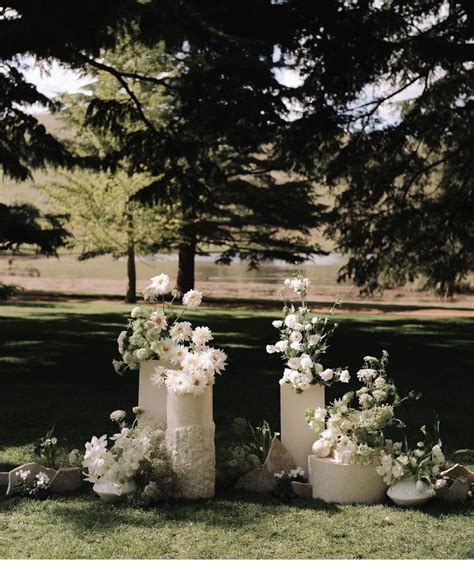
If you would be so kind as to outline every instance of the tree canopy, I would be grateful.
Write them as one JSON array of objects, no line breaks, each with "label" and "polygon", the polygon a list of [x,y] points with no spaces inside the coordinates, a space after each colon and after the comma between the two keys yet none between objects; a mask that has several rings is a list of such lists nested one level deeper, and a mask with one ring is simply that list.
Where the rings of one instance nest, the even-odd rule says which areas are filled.
[{"label": "tree canopy", "polygon": [[[115,117],[125,113],[144,126],[127,137],[126,150],[134,167],[172,164],[182,187],[196,183],[216,194],[214,180],[228,178],[221,163],[227,164],[224,148],[256,168],[260,148],[265,146],[273,168],[294,171],[333,188],[336,203],[327,221],[327,233],[349,259],[340,276],[350,277],[367,292],[403,283],[420,275],[438,292],[450,295],[473,265],[472,181],[473,153],[472,108],[474,6],[467,0],[382,0],[328,0],[320,3],[301,0],[246,0],[237,3],[225,2],[157,0],[111,2],[84,2],[71,9],[56,1],[46,4],[12,1],[4,5],[0,26],[3,92],[0,111],[5,125],[0,159],[5,173],[22,178],[29,169],[54,159],[66,161],[72,156],[49,137],[35,126],[19,106],[40,96],[17,75],[19,55],[29,53],[44,61],[54,57],[76,69],[88,64],[113,74],[128,97],[127,105],[91,105],[88,119],[99,126],[119,124]],[[100,49],[113,47],[124,29],[137,42],[155,50],[159,45],[178,72],[162,75],[134,72],[102,62]],[[143,84],[160,86],[174,102],[174,119],[157,131],[134,91]],[[286,88],[275,79],[275,72],[294,73],[298,87]]]}]

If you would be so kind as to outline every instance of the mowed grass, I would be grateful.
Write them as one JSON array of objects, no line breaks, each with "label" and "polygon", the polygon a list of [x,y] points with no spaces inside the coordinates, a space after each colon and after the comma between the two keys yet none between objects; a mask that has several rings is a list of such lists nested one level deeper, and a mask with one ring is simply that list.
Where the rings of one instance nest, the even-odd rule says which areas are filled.
[{"label": "mowed grass", "polygon": [[[330,505],[311,500],[296,500],[288,505],[270,496],[257,496],[232,490],[221,490],[213,500],[198,502],[179,502],[145,510],[104,505],[87,487],[78,495],[41,501],[0,497],[0,558],[465,558],[474,557],[472,509],[470,502],[452,509],[433,501],[420,510],[402,510],[391,505],[361,506]],[[128,409],[137,403],[137,376],[120,377],[114,374],[110,361],[116,354],[116,337],[125,322],[128,307],[112,303],[37,303],[25,302],[0,305],[0,463],[14,465],[32,459],[32,441],[43,435],[52,424],[67,449],[81,447],[92,435],[113,431],[107,415],[116,408]],[[422,392],[422,400],[405,408],[405,419],[414,426],[433,421],[435,410],[440,418],[447,452],[472,447],[474,396],[472,347],[473,319],[440,319],[418,316],[359,315],[339,318],[340,324],[325,361],[327,365],[348,365],[354,376],[365,354],[378,355],[383,348],[391,353],[390,373],[403,393],[413,389]],[[266,355],[265,344],[277,339],[271,320],[278,314],[259,310],[201,310],[191,318],[214,329],[216,345],[225,349],[229,356],[228,370],[216,383],[214,395],[215,419],[218,430],[223,430],[232,416],[245,416],[255,423],[266,417],[275,429],[279,428],[279,382],[282,366],[278,357]],[[344,387],[328,390],[328,400],[340,395]]]}]

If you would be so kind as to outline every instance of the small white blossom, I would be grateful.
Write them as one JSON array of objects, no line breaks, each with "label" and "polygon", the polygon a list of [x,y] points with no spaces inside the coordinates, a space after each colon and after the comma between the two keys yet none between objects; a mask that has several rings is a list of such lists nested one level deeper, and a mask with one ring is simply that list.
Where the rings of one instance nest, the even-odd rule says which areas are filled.
[{"label": "small white blossom", "polygon": [[143,308],[139,306],[135,306],[132,310],[130,316],[135,319],[139,318],[143,316],[144,316],[145,312]]},{"label": "small white blossom", "polygon": [[343,370],[340,375],[339,377],[339,381],[346,383],[350,381],[350,374],[348,370]]},{"label": "small white blossom", "polygon": [[167,319],[163,311],[157,310],[152,313],[150,317],[150,321],[155,325],[155,327],[161,330],[165,330],[168,326]]},{"label": "small white blossom", "polygon": [[192,334],[192,342],[198,346],[201,346],[214,339],[210,330],[207,326],[202,326],[200,327],[196,327]]},{"label": "small white blossom", "polygon": [[110,420],[114,422],[118,422],[123,421],[126,417],[126,412],[122,410],[114,410],[110,415]]},{"label": "small white blossom", "polygon": [[334,375],[333,369],[327,369],[319,373],[320,378],[324,381],[327,382],[333,379]]},{"label": "small white blossom", "polygon": [[182,301],[184,306],[191,310],[198,308],[202,302],[202,293],[196,290],[191,289],[191,290],[184,294]]}]

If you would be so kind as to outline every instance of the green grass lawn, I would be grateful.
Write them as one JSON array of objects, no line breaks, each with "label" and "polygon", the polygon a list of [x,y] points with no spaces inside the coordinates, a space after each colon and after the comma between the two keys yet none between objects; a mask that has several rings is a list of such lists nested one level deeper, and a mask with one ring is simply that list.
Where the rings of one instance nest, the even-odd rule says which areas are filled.
[{"label": "green grass lawn", "polygon": [[[472,509],[469,503],[451,510],[434,501],[419,510],[402,510],[391,505],[359,506],[330,505],[310,500],[299,500],[287,505],[270,496],[256,496],[224,489],[215,499],[203,502],[180,502],[149,510],[105,506],[88,488],[77,496],[39,501],[0,497],[0,558],[457,558],[473,558]],[[109,303],[23,303],[0,305],[0,463],[14,465],[32,459],[32,441],[43,435],[52,424],[68,448],[81,447],[92,435],[113,431],[107,415],[116,408],[128,409],[137,403],[137,380],[135,375],[116,377],[110,363],[116,352],[116,337],[129,310],[124,305]],[[404,418],[414,425],[432,421],[435,410],[440,418],[447,452],[472,446],[474,396],[472,346],[474,319],[438,319],[413,315],[408,317],[382,315],[342,317],[326,361],[328,365],[349,365],[354,375],[364,355],[378,355],[383,348],[391,353],[391,374],[403,393],[413,388],[423,394],[421,401],[406,408]],[[230,417],[243,416],[258,424],[264,417],[278,431],[280,359],[266,354],[263,346],[277,337],[270,322],[277,313],[241,310],[210,310],[199,311],[193,318],[209,325],[215,330],[215,343],[229,354],[229,370],[216,382],[214,402],[216,426],[222,431]],[[328,400],[340,394],[343,388],[329,390]]]}]

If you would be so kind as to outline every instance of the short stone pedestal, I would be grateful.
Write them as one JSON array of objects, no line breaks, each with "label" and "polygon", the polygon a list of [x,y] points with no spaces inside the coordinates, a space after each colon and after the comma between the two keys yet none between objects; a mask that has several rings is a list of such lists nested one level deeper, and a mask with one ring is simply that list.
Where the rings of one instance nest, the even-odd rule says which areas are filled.
[{"label": "short stone pedestal", "polygon": [[156,386],[151,382],[151,378],[157,368],[161,366],[170,369],[169,365],[159,360],[149,360],[140,363],[139,381],[138,405],[144,410],[143,419],[146,424],[158,429],[165,430],[167,425],[167,389],[165,385]]},{"label": "short stone pedestal", "polygon": [[207,386],[204,394],[198,397],[190,395],[178,395],[168,392],[167,401],[167,412],[168,420],[165,439],[167,448],[170,454],[173,467],[178,479],[178,490],[181,497],[192,499],[213,497],[215,490],[215,426],[213,420],[212,393],[212,386]]},{"label": "short stone pedestal", "polygon": [[322,500],[329,503],[358,503],[371,504],[383,502],[388,488],[376,471],[376,465],[346,464],[337,462],[332,458],[318,458],[314,456],[309,456],[309,481],[312,486],[313,498]]},{"label": "short stone pedestal", "polygon": [[305,414],[307,409],[312,409],[325,406],[325,390],[323,386],[319,385],[311,385],[308,390],[298,393],[290,384],[284,383],[280,385],[281,441],[282,443],[293,459],[295,464],[305,470],[306,476],[308,472],[308,456],[312,451],[312,445],[318,439],[319,434],[311,429],[306,421]]}]

